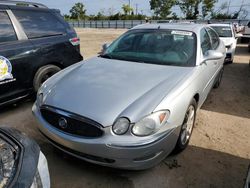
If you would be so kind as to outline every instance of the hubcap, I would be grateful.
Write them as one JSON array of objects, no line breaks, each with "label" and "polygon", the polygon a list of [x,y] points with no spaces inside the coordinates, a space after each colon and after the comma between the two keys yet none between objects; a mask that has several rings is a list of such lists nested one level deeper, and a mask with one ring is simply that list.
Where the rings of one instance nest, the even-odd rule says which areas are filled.
[{"label": "hubcap", "polygon": [[40,86],[48,79],[56,73],[58,71],[51,71],[49,72],[44,75],[43,76],[41,79]]},{"label": "hubcap", "polygon": [[191,105],[188,110],[185,116],[185,120],[182,128],[181,139],[182,144],[185,145],[188,141],[190,138],[192,131],[194,123],[195,114],[195,110],[194,106]]}]

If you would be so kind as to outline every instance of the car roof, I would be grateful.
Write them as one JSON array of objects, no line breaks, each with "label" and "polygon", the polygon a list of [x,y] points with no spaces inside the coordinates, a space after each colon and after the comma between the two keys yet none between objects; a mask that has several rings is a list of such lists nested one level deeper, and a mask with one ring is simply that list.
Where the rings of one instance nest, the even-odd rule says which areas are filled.
[{"label": "car roof", "polygon": [[225,24],[221,24],[217,23],[218,24],[209,24],[209,26],[217,26],[224,27],[228,27],[233,26],[229,23],[227,24],[223,23]]},{"label": "car roof", "polygon": [[203,24],[187,23],[157,23],[153,24],[145,24],[139,25],[133,28],[132,27],[132,31],[134,29],[173,29],[180,30],[189,31],[197,33],[203,28],[207,26],[208,25]]},{"label": "car roof", "polygon": [[22,1],[18,0],[20,1],[10,0],[12,1],[8,0],[1,0],[0,3],[0,5],[8,5],[17,6],[21,6],[17,4],[19,3],[24,4],[25,4],[25,7],[29,7],[44,8],[49,8],[43,4],[34,2]]}]

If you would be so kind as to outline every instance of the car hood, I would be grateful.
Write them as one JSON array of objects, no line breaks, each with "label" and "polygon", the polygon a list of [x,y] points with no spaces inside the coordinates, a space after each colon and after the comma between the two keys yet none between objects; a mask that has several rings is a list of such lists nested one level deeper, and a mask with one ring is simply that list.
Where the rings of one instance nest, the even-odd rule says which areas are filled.
[{"label": "car hood", "polygon": [[236,39],[229,37],[221,37],[220,39],[224,42],[225,46],[231,45],[234,41]]},{"label": "car hood", "polygon": [[94,120],[105,126],[110,126],[119,117],[128,117],[133,122],[137,121],[144,116],[152,112],[154,109],[161,101],[179,82],[183,80],[192,72],[193,68],[189,67],[165,66],[131,62],[125,61],[107,59],[96,57],[83,62],[73,68],[69,68],[69,71],[63,71],[56,75],[55,79],[50,79],[43,87],[47,89],[44,95],[44,104],[65,110]]}]

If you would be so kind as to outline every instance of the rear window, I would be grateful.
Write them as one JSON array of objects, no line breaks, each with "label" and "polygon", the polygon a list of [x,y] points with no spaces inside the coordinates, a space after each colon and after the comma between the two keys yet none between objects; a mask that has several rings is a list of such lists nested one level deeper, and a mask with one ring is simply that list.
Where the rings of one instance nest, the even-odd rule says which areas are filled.
[{"label": "rear window", "polygon": [[229,27],[217,26],[212,26],[213,29],[218,33],[219,37],[232,37],[232,32],[231,27],[227,26]]},{"label": "rear window", "polygon": [[16,34],[13,27],[11,22],[6,12],[0,12],[0,43],[4,42],[15,41],[17,40]]},{"label": "rear window", "polygon": [[54,15],[49,12],[45,11],[34,11],[14,10],[13,12],[23,27],[26,34],[30,39],[33,38],[37,38],[51,36],[60,35],[66,32],[66,30],[64,26]]}]

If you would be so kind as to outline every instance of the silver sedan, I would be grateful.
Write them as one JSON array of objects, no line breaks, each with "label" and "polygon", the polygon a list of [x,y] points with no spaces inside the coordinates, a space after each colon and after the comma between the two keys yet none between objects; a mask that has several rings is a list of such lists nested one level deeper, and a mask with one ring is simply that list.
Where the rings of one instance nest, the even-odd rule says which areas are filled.
[{"label": "silver sedan", "polygon": [[55,75],[43,84],[38,93],[37,100],[33,107],[33,112],[38,122],[38,127],[41,133],[56,147],[72,155],[90,162],[111,167],[136,170],[149,168],[160,162],[173,151],[183,151],[187,146],[190,139],[195,121],[196,112],[204,102],[211,88],[219,86],[222,78],[225,55],[225,47],[215,31],[208,26],[192,24],[146,24],[131,29],[116,40],[110,46],[106,45],[102,55],[76,64]]}]

